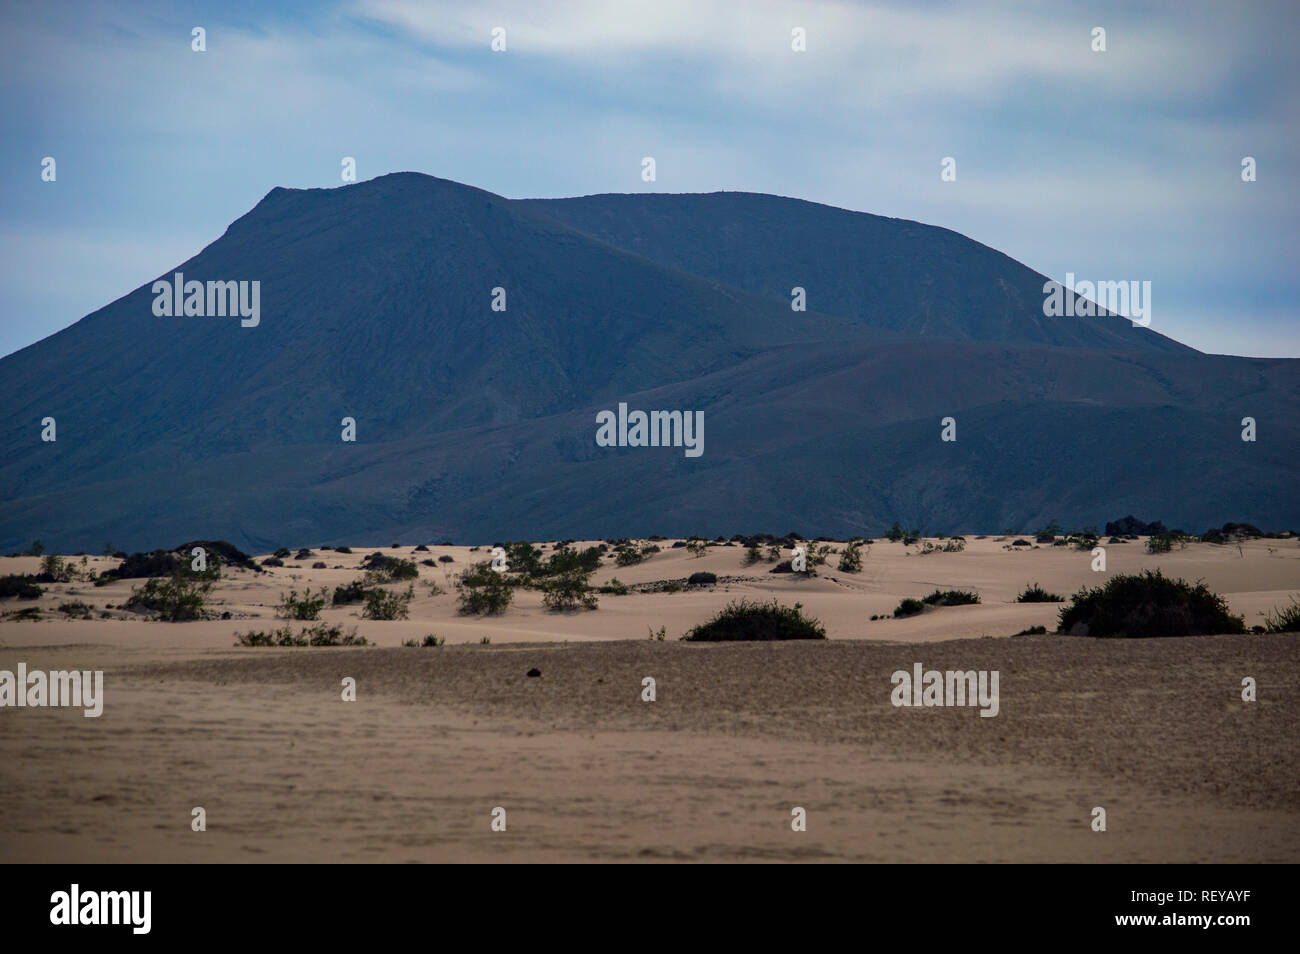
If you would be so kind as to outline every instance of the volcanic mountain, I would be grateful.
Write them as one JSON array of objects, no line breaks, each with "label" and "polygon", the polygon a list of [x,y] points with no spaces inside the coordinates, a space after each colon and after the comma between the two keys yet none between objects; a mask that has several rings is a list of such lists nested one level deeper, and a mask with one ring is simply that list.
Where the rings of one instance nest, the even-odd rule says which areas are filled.
[{"label": "volcanic mountain", "polygon": [[[894,520],[938,531],[1095,524],[1130,512],[1193,531],[1236,518],[1267,527],[1300,526],[1296,474],[1300,362],[1205,355],[1119,317],[1044,318],[1043,275],[977,242],[941,228],[760,194],[609,195],[557,200],[513,200],[424,174],[402,173],[336,189],[275,189],[203,251],[159,276],[163,282],[260,282],[260,320],[157,313],[152,282],[0,362],[4,457],[0,464],[0,551],[42,540],[51,550],[146,549],[188,539],[224,539],[254,552],[281,545],[598,537],[755,531],[877,535]],[[618,409],[704,412],[704,454],[691,458],[678,447],[598,446],[596,414]],[[1255,418],[1258,440],[1242,441],[1242,418]],[[793,288],[805,289],[807,311],[791,310]],[[955,419],[955,441],[940,440],[946,417]],[[355,421],[355,441],[343,441],[345,417]]]}]

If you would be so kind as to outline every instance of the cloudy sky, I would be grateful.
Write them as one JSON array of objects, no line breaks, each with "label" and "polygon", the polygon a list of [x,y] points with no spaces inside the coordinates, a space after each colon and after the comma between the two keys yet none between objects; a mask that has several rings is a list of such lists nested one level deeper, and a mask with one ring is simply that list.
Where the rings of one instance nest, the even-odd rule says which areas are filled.
[{"label": "cloudy sky", "polygon": [[[1300,358],[1300,272],[1297,268],[1300,16],[1295,3],[839,2],[563,0],[340,0],[336,2],[0,2],[0,355],[25,347],[168,270],[216,238],[272,188],[339,186],[341,158],[356,157],[358,179],[415,169],[514,197],[553,197],[603,192],[740,190],[780,194],[953,228],[1054,278],[1152,281],[1152,328],[1205,351]],[[656,157],[657,182],[640,180],[643,156]],[[941,159],[957,159],[957,181],[940,181]],[[57,160],[57,181],[41,181],[42,158]],[[1257,159],[1257,182],[1241,181],[1245,156]],[[206,53],[190,50],[194,27],[206,30]],[[806,30],[807,52],[790,50],[795,27]],[[1106,29],[1106,52],[1091,50],[1095,26]],[[506,52],[489,48],[495,27],[505,29]]]}]

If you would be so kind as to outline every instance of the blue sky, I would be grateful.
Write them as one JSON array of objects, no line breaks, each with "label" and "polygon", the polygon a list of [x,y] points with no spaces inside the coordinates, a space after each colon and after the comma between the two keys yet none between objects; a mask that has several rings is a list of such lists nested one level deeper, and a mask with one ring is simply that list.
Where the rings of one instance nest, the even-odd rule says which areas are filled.
[{"label": "blue sky", "polygon": [[[731,2],[440,2],[436,0],[342,0],[336,3],[4,2],[0,3],[0,120],[0,354],[7,354],[63,328],[193,255],[274,187],[339,186],[341,158],[355,156],[360,180],[403,169],[427,172],[512,197],[552,197],[603,192],[740,190],[775,193],[953,228],[1052,277],[1152,281],[1152,328],[1208,352],[1300,358],[1300,273],[1295,264],[1300,205],[1296,135],[1300,127],[1299,17],[1295,3]],[[656,157],[657,182],[641,181],[641,157]],[[1258,181],[1241,182],[1243,156],[1257,159]],[[192,28],[206,29],[207,52],[190,50]],[[807,52],[791,51],[792,28],[807,30]],[[940,181],[940,162],[955,157],[957,181]],[[57,182],[41,181],[41,159],[57,161]],[[1105,28],[1107,52],[1092,52],[1091,30]],[[490,50],[492,28],[505,28],[506,52]]]}]

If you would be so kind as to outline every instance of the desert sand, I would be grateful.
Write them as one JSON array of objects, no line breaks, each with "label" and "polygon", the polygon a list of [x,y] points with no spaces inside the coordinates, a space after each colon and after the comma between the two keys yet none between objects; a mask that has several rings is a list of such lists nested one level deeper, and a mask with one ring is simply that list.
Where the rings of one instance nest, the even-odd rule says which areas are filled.
[{"label": "desert sand", "polygon": [[[966,552],[919,554],[919,547],[878,541],[865,549],[862,573],[840,573],[834,555],[812,580],[770,574],[771,563],[742,567],[743,548],[712,546],[702,558],[668,547],[636,567],[602,567],[593,582],[651,583],[711,570],[723,583],[681,591],[601,596],[597,611],[548,613],[535,592],[523,591],[501,617],[461,617],[447,575],[487,556],[486,547],[354,547],[350,556],[324,550],[263,574],[227,570],[208,605],[232,618],[177,624],[146,621],[120,607],[135,582],[57,584],[40,601],[3,601],[0,613],[39,604],[43,620],[0,620],[0,669],[103,669],[105,712],[93,720],[77,709],[7,708],[0,712],[0,858],[7,861],[947,861],[1300,862],[1297,719],[1300,714],[1300,640],[1281,634],[1118,640],[1010,635],[1035,624],[1054,628],[1060,604],[1016,604],[1013,598],[1031,581],[1066,596],[1111,574],[1147,568],[1206,583],[1252,626],[1300,590],[1300,544],[1296,539],[1250,541],[1239,548],[1198,544],[1157,557],[1137,542],[1107,545],[1108,574],[1092,573],[1090,553],[1059,547],[1007,550],[1008,538],[969,539]],[[290,588],[336,586],[359,577],[358,561],[375,550],[405,558],[454,560],[422,571],[409,621],[363,621],[356,606],[324,609],[322,620],[356,626],[375,646],[351,648],[241,648],[235,632],[278,627],[273,607]],[[741,596],[801,604],[828,629],[825,642],[696,645],[675,638]],[[997,670],[1001,675],[999,715],[982,719],[977,708],[895,708],[890,675],[916,663],[932,669]],[[935,609],[905,620],[873,620],[910,596],[956,587],[978,590],[982,604]],[[63,619],[58,604],[83,599],[109,619]],[[0,574],[37,572],[36,557],[0,558]],[[400,646],[430,632],[447,639],[439,649]],[[1244,677],[1257,680],[1258,701],[1241,701]],[[341,701],[343,678],[356,679],[356,702]],[[1107,831],[1091,830],[1095,807],[1106,808]],[[191,812],[206,810],[207,831],[191,831]],[[790,828],[796,806],[807,811],[807,831]],[[492,810],[505,808],[506,831],[492,831]],[[646,676],[656,680],[656,701],[641,700]],[[119,561],[91,556],[89,566],[103,571]],[[425,579],[448,591],[431,597]],[[667,640],[646,639],[663,625]]]}]

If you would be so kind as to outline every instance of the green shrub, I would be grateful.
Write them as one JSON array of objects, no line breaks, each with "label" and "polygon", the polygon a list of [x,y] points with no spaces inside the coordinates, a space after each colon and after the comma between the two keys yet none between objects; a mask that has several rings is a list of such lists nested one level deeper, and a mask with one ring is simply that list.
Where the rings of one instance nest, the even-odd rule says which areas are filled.
[{"label": "green shrub", "polygon": [[730,604],[708,621],[694,628],[682,638],[687,641],[758,641],[800,639],[825,639],[825,631],[818,620],[806,617],[801,613],[802,603],[791,607],[782,606],[774,599],[767,604],[743,599]]},{"label": "green shrub", "polygon": [[92,615],[93,606],[81,601],[71,601],[59,605],[58,611],[67,615],[86,619],[93,618]]},{"label": "green shrub", "polygon": [[445,644],[445,639],[432,634],[427,634],[421,642],[413,639],[401,642],[403,647],[440,647]]},{"label": "green shrub", "polygon": [[1300,604],[1295,597],[1291,597],[1291,603],[1276,610],[1265,619],[1265,630],[1269,633],[1281,633],[1300,632]]},{"label": "green shrub", "polygon": [[627,595],[629,592],[629,587],[616,578],[613,578],[606,584],[599,587],[600,594],[617,595]]},{"label": "green shrub", "polygon": [[895,618],[903,618],[921,613],[925,609],[925,604],[918,600],[910,598],[904,598],[892,613]]},{"label": "green shrub", "polygon": [[364,608],[361,614],[363,618],[388,621],[409,618],[409,604],[414,595],[414,586],[409,584],[405,593],[396,593],[380,588],[371,589],[367,594]]},{"label": "green shrub", "polygon": [[481,562],[463,571],[456,583],[461,614],[474,614],[497,615],[503,613],[513,599],[513,588],[504,575],[491,570],[488,562]]},{"label": "green shrub", "polygon": [[841,554],[837,569],[842,572],[853,573],[861,572],[862,562],[859,545],[855,542],[849,542]]},{"label": "green shrub", "polygon": [[328,590],[322,587],[318,596],[313,597],[309,589],[299,598],[294,588],[287,596],[282,596],[281,602],[277,608],[276,614],[279,618],[308,621],[317,619],[328,598]]},{"label": "green shrub", "polygon": [[692,537],[687,540],[685,545],[687,550],[696,558],[705,556],[707,549],[707,542],[699,537]]},{"label": "green shrub", "polygon": [[1174,544],[1178,544],[1180,548],[1186,548],[1186,539],[1183,534],[1176,532],[1168,532],[1153,535],[1148,538],[1146,547],[1148,552],[1153,554],[1170,552]]},{"label": "green shrub", "polygon": [[1025,603],[1064,602],[1065,598],[1060,595],[1046,591],[1036,583],[1029,586],[1016,598],[1016,602]]},{"label": "green shrub", "polygon": [[204,618],[205,600],[213,582],[201,579],[178,572],[169,579],[149,578],[141,589],[133,588],[125,606],[133,609],[138,606],[157,613],[159,619],[172,622],[195,620]]},{"label": "green shrub", "polygon": [[687,581],[688,585],[709,585],[716,584],[717,580],[717,576],[714,572],[700,571],[691,574]]},{"label": "green shrub", "polygon": [[950,606],[974,604],[980,603],[980,597],[974,591],[955,590],[941,591],[936,589],[933,593],[922,598],[923,603],[935,606]]},{"label": "green shrub", "polygon": [[338,625],[329,626],[321,623],[315,626],[303,628],[297,635],[287,625],[271,632],[253,631],[246,633],[236,633],[237,645],[244,646],[278,646],[282,647],[299,646],[364,646],[369,644],[365,638],[358,636],[354,626],[346,632]]},{"label": "green shrub", "polygon": [[355,580],[348,584],[335,588],[332,599],[332,605],[344,605],[362,602],[366,599],[370,589],[363,580]]},{"label": "green shrub", "polygon": [[591,571],[570,570],[547,579],[542,585],[544,606],[553,611],[568,611],[583,608],[591,610],[597,608],[598,602],[597,597],[590,592],[588,582]]},{"label": "green shrub", "polygon": [[1060,610],[1059,631],[1067,634],[1100,637],[1162,637],[1244,632],[1243,618],[1230,614],[1226,601],[1212,592],[1200,581],[1194,586],[1180,579],[1169,579],[1157,571],[1145,571],[1135,575],[1118,574],[1096,589],[1083,588],[1074,595],[1072,603]]},{"label": "green shrub", "polygon": [[1045,635],[1047,631],[1045,626],[1033,626],[1016,633],[1012,636],[1039,635]]},{"label": "green shrub", "polygon": [[362,560],[361,565],[366,571],[366,580],[372,584],[418,579],[418,568],[414,560],[406,560],[385,555],[376,551]]},{"label": "green shrub", "polygon": [[15,597],[22,599],[37,599],[42,595],[43,589],[32,576],[28,575],[11,574],[0,578],[0,600]]}]

